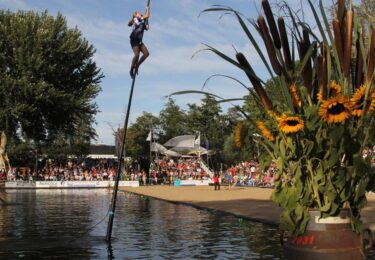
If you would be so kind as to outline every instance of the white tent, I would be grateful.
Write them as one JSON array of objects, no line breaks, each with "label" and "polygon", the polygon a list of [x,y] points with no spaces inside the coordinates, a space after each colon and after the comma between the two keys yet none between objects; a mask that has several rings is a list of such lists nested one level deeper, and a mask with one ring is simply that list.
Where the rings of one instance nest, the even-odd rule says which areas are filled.
[{"label": "white tent", "polygon": [[171,148],[171,150],[178,152],[182,154],[187,154],[191,155],[193,154],[198,155],[202,155],[207,154],[207,150],[204,148],[200,146],[201,147],[175,147]]},{"label": "white tent", "polygon": [[[174,151],[182,155],[193,155],[198,156],[208,154],[210,155],[213,154],[212,151],[206,149],[198,144],[200,136],[192,135],[181,135],[183,136],[178,136],[171,139],[167,141],[167,142],[163,145],[167,147],[171,147],[169,151]],[[166,149],[165,147],[163,148]]]},{"label": "white tent", "polygon": [[173,148],[179,147],[190,148],[194,148],[195,146],[195,142],[196,136],[194,135],[181,135],[183,136],[178,136],[171,139],[167,141],[164,145],[164,146],[169,147],[175,147]]},{"label": "white tent", "polygon": [[152,152],[156,152],[163,155],[167,155],[173,157],[182,157],[180,156],[182,155],[177,152],[172,150],[169,150],[162,145],[154,142],[154,143],[151,144],[151,150]]}]

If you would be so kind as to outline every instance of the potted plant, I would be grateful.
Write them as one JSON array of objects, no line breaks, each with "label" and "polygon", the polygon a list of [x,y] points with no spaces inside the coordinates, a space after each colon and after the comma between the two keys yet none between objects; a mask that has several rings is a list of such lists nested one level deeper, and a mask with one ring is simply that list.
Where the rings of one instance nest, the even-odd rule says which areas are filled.
[{"label": "potted plant", "polygon": [[[202,12],[231,12],[237,19],[270,74],[270,79],[265,83],[255,72],[252,65],[242,53],[236,53],[236,59],[230,57],[211,46],[206,45],[208,49],[245,72],[252,85],[249,92],[256,100],[263,112],[263,116],[255,118],[243,112],[249,122],[256,126],[261,137],[259,141],[266,152],[260,157],[262,165],[266,165],[273,161],[277,163],[278,170],[275,176],[275,186],[272,198],[282,209],[280,224],[281,229],[288,231],[292,236],[286,246],[286,257],[296,259],[314,257],[337,257],[328,259],[364,258],[359,234],[362,230],[360,213],[366,202],[365,192],[369,184],[374,182],[374,170],[370,165],[370,161],[361,155],[374,129],[375,91],[373,80],[375,57],[375,29],[362,28],[354,12],[351,1],[339,0],[334,7],[333,18],[329,21],[321,0],[318,7],[314,6],[311,0],[306,1],[315,19],[319,35],[311,29],[312,25],[307,24],[284,2],[280,9],[287,15],[278,17],[277,22],[267,0],[263,0],[262,5],[265,17],[261,15],[255,20],[249,20],[263,41],[264,49],[258,42],[256,37],[247,26],[241,14],[227,6],[214,6]],[[283,98],[283,102],[274,105],[267,93],[266,84],[277,90]]]}]

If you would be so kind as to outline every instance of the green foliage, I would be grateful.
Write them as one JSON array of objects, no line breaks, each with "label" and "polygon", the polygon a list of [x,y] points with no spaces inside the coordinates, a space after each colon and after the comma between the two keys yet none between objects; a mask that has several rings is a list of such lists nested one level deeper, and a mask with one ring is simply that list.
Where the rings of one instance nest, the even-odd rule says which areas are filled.
[{"label": "green foliage", "polygon": [[[146,140],[148,135],[152,128],[157,129],[159,125],[159,118],[151,114],[152,113],[143,112],[141,116],[139,116],[136,120],[128,129],[126,143],[127,147],[126,148],[126,157],[131,157],[137,159],[144,157],[148,158],[149,153],[150,149],[150,142]],[[116,133],[116,140],[122,140],[123,136],[123,129],[119,129]]]},{"label": "green foliage", "polygon": [[[149,143],[146,139],[152,126],[154,133],[154,137],[157,142],[162,144],[171,138],[180,135],[194,134],[199,131],[201,135],[201,146],[206,147],[206,139],[208,140],[209,150],[213,151],[212,160],[214,167],[218,167],[219,163],[234,163],[245,157],[243,153],[238,152],[233,154],[233,150],[228,148],[228,143],[228,139],[232,132],[233,125],[239,118],[239,114],[233,110],[229,110],[227,114],[223,113],[218,103],[212,97],[206,96],[202,101],[200,105],[190,104],[187,111],[182,110],[173,99],[169,99],[158,117],[144,111],[128,129],[127,138],[127,156],[131,156],[135,159],[148,158],[149,152]],[[116,139],[120,140],[123,130],[121,128],[116,134]],[[226,142],[227,148],[224,148]]]},{"label": "green foliage", "polygon": [[[34,147],[42,147],[52,145],[58,137],[64,136],[69,145],[81,136],[92,138],[96,136],[92,126],[98,108],[94,100],[100,90],[99,82],[103,76],[93,60],[95,48],[84,39],[77,28],[69,29],[65,19],[60,13],[53,17],[46,12],[42,13],[19,11],[15,13],[8,11],[0,10],[0,129],[4,129],[12,143],[10,147],[15,146],[23,140],[30,140]],[[90,140],[85,138],[85,142]]]},{"label": "green foliage", "polygon": [[358,15],[360,21],[364,28],[374,28],[375,26],[375,0],[361,0],[359,4],[355,6],[355,9]]},{"label": "green foliage", "polygon": [[163,143],[174,137],[181,135],[186,134],[186,130],[188,125],[187,122],[187,116],[185,112],[178,106],[172,98],[169,98],[167,103],[164,106],[159,115],[160,127],[162,130],[159,137],[159,143]]},{"label": "green foliage", "polygon": [[[337,216],[341,208],[349,208],[352,213],[352,227],[357,232],[361,231],[360,211],[366,203],[365,190],[374,183],[374,170],[367,161],[362,158],[363,148],[373,141],[375,90],[373,84],[373,71],[375,59],[375,44],[374,29],[370,44],[364,44],[363,30],[359,24],[358,17],[352,14],[351,5],[342,1],[338,8],[340,15],[335,14],[332,29],[325,13],[323,1],[319,1],[319,9],[309,0],[308,4],[315,20],[315,25],[307,24],[296,15],[286,3],[282,3],[282,10],[286,9],[289,33],[285,29],[284,18],[280,17],[276,26],[272,12],[265,12],[269,26],[261,15],[256,22],[250,21],[265,43],[265,49],[260,48],[252,32],[247,26],[240,13],[227,6],[215,6],[204,11],[232,13],[270,72],[271,78],[266,84],[258,77],[242,53],[236,53],[237,62],[213,47],[206,45],[206,49],[243,71],[248,77],[254,88],[245,106],[248,122],[258,128],[259,136],[258,141],[267,153],[262,153],[259,158],[262,168],[266,168],[272,159],[278,165],[278,171],[275,176],[275,188],[272,199],[283,208],[280,228],[290,231],[294,236],[303,233],[309,220],[308,208],[319,208],[322,217]],[[318,28],[319,36],[309,28]],[[281,40],[281,44],[275,41],[275,33]],[[292,55],[288,49],[292,42]],[[263,58],[268,54],[269,62]],[[295,47],[298,51],[298,58],[295,54]],[[273,76],[272,68],[277,76]]]},{"label": "green foliage", "polygon": [[189,132],[193,133],[196,131],[198,131],[210,141],[211,149],[218,151],[222,149],[224,140],[224,136],[226,136],[230,130],[228,120],[222,115],[222,111],[219,105],[213,97],[207,96],[202,99],[201,105],[189,104],[189,109],[187,115],[187,124]]}]

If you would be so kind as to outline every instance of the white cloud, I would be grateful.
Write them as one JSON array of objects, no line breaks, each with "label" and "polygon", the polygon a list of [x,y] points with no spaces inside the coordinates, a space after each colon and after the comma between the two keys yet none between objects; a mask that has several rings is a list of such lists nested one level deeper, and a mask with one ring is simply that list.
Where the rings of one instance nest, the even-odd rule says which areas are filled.
[{"label": "white cloud", "polygon": [[0,3],[0,7],[6,7],[4,8],[12,10],[23,9],[28,9],[29,7],[26,2],[27,1],[21,0],[2,0]]}]

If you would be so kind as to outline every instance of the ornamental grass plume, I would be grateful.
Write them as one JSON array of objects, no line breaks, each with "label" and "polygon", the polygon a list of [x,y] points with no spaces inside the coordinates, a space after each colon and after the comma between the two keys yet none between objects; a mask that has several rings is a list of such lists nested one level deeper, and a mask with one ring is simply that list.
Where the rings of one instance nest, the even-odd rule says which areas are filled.
[{"label": "ornamental grass plume", "polygon": [[[270,75],[266,82],[253,70],[253,66],[242,53],[236,53],[236,60],[212,47],[206,48],[245,72],[250,82],[249,92],[256,100],[262,115],[255,113],[246,116],[247,120],[254,125],[261,136],[259,143],[266,152],[259,158],[263,169],[272,161],[276,162],[278,169],[274,177],[275,185],[272,200],[283,208],[279,226],[294,235],[303,234],[309,220],[309,208],[319,209],[322,218],[338,215],[341,209],[350,208],[353,231],[361,231],[361,220],[360,213],[366,202],[365,192],[375,180],[375,172],[367,159],[362,157],[362,152],[368,143],[375,124],[375,90],[373,78],[375,59],[375,29],[366,34],[353,10],[351,0],[338,0],[336,13],[329,22],[322,1],[316,7],[312,0],[306,1],[315,21],[311,24],[306,24],[284,1],[281,10],[286,10],[287,15],[278,17],[276,24],[269,0],[261,0],[266,19],[260,15],[256,21],[249,20],[254,30],[249,28],[241,13],[227,6],[215,6],[202,12],[216,12],[233,13]],[[267,93],[273,94],[272,97],[280,100],[271,100]],[[275,93],[267,92],[270,85]],[[256,32],[263,43],[257,41]],[[316,28],[319,32],[313,31],[309,28]],[[370,39],[368,44],[364,39]]]}]

